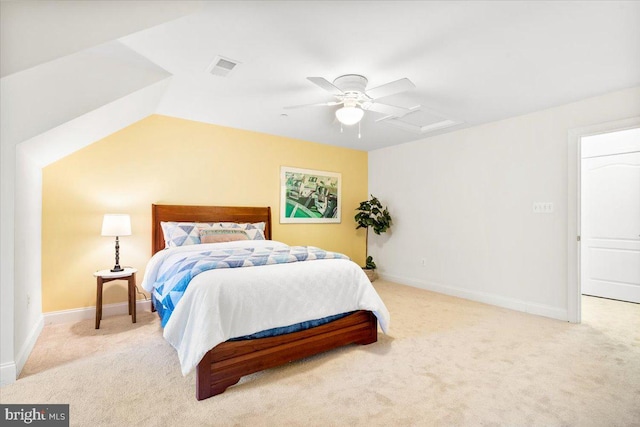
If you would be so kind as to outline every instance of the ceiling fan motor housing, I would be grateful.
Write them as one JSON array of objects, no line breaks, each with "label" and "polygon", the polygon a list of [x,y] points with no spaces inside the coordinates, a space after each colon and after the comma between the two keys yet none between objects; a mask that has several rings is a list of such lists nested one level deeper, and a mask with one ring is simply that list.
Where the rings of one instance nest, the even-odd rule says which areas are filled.
[{"label": "ceiling fan motor housing", "polygon": [[348,74],[336,78],[332,83],[346,94],[352,93],[359,94],[364,94],[368,81],[364,76],[355,74]]}]

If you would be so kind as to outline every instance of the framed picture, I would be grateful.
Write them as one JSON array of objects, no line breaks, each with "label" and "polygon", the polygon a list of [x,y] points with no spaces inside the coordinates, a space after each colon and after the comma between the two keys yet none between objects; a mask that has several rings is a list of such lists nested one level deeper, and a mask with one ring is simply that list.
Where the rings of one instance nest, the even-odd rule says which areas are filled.
[{"label": "framed picture", "polygon": [[341,223],[341,174],[337,173],[288,167],[282,166],[280,180],[281,186],[280,223]]}]

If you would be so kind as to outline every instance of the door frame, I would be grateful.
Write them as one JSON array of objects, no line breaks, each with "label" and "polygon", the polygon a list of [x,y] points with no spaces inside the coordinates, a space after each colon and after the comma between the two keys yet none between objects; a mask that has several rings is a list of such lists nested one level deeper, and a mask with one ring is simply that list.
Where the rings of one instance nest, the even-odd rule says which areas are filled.
[{"label": "door frame", "polygon": [[581,259],[580,247],[581,225],[581,141],[584,137],[625,130],[640,127],[640,116],[626,119],[603,123],[581,128],[570,129],[568,135],[568,200],[567,213],[568,217],[567,240],[568,262],[567,293],[567,310],[568,320],[573,323],[581,323],[581,279],[580,275]]}]

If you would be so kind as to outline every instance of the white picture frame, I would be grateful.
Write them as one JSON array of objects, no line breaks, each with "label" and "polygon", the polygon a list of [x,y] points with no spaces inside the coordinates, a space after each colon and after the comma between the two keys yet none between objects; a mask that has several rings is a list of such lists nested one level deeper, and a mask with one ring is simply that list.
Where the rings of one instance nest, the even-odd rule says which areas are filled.
[{"label": "white picture frame", "polygon": [[281,192],[280,205],[280,223],[341,223],[341,173],[298,168],[282,166],[280,173]]}]

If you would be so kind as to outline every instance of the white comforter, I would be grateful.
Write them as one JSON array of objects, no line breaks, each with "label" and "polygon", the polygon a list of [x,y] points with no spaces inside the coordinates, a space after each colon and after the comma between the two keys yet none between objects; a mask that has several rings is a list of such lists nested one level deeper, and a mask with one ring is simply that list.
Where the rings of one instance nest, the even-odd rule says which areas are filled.
[{"label": "white comforter", "polygon": [[[194,277],[167,323],[163,335],[177,350],[183,375],[190,373],[197,365],[207,351],[226,340],[277,327],[285,326],[355,310],[368,310],[375,314],[384,333],[388,333],[389,312],[361,268],[351,260],[337,259],[326,259],[301,262],[253,267],[216,269],[204,272]],[[154,255],[147,266],[141,286],[151,293],[156,278],[163,270],[163,264],[192,251],[200,251],[213,248],[284,245],[278,241],[245,241],[185,246],[163,250]]]}]

